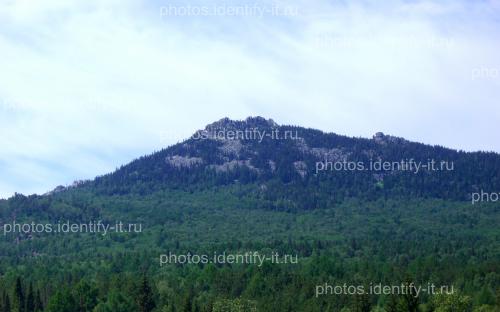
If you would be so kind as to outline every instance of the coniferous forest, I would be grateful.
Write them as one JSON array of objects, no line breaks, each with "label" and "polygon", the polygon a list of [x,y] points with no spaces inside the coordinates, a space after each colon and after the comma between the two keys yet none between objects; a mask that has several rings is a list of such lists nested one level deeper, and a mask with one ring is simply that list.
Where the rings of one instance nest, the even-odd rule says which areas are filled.
[{"label": "coniferous forest", "polygon": [[500,312],[500,0],[0,0],[0,312]]},{"label": "coniferous forest", "polygon": [[[0,312],[152,311],[165,312],[277,311],[408,312],[500,312],[500,204],[491,193],[500,189],[500,154],[484,152],[471,153],[417,143],[379,133],[372,138],[353,138],[295,126],[282,126],[260,117],[238,121],[223,119],[208,126],[184,141],[135,160],[106,175],[60,187],[44,195],[16,195],[0,202]],[[327,293],[336,286],[368,287],[378,285],[424,285],[447,286],[447,292],[413,294]],[[173,261],[172,255],[235,255],[244,253],[287,256],[293,261],[233,262]],[[360,170],[359,165],[381,160],[391,164],[406,162],[428,164],[431,160],[451,166],[437,169],[404,170],[400,167]],[[228,132],[243,133],[248,128],[267,133],[294,134],[287,137],[227,138]],[[104,233],[105,225],[115,225]],[[81,226],[70,231],[70,224]],[[123,223],[124,231],[115,230]],[[345,167],[333,168],[335,162]],[[358,164],[355,170],[347,164]]]}]

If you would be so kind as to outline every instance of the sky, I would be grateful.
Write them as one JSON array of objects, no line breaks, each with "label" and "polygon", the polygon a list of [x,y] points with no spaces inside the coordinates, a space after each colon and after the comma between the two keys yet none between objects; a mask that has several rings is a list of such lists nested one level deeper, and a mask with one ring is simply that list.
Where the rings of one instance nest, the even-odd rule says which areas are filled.
[{"label": "sky", "polygon": [[311,0],[262,1],[57,0],[1,0],[0,5],[0,198],[7,198],[15,192],[26,194],[42,194],[56,187],[110,172],[133,159],[176,143],[220,118],[243,119],[251,115],[271,118],[280,124],[298,125],[355,137],[370,137],[379,131],[411,140],[469,151],[500,151],[500,0],[454,1],[333,1]]}]

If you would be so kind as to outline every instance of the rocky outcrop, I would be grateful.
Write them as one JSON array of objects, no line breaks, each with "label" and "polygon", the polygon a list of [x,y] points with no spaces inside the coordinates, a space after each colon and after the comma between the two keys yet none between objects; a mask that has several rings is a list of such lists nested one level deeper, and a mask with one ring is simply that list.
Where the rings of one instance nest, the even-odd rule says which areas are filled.
[{"label": "rocky outcrop", "polygon": [[185,167],[189,168],[194,166],[197,165],[203,164],[203,159],[199,157],[190,157],[175,155],[173,156],[167,157],[165,160],[167,164],[171,165],[178,168]]}]

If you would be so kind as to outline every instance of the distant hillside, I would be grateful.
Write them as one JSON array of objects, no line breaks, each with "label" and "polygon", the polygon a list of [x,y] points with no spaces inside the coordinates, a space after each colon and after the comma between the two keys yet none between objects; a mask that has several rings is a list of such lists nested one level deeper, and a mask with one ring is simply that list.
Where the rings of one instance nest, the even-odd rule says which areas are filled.
[{"label": "distant hillside", "polygon": [[270,201],[288,201],[295,207],[310,209],[340,202],[346,198],[359,197],[370,199],[393,197],[427,197],[460,200],[470,200],[471,194],[483,190],[487,192],[500,189],[500,154],[484,152],[468,153],[437,146],[432,146],[411,142],[404,139],[378,133],[371,139],[353,138],[295,126],[281,126],[260,116],[240,121],[224,119],[207,126],[185,141],[134,161],[113,173],[97,178],[86,186],[107,195],[134,193],[145,194],[168,188],[201,189],[237,183],[257,185],[255,191]]}]

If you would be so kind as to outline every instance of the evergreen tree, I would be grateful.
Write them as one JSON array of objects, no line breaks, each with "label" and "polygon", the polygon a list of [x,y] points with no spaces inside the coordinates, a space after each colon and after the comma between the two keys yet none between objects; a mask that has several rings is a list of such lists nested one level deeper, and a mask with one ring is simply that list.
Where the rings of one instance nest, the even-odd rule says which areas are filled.
[{"label": "evergreen tree", "polygon": [[4,289],[0,297],[0,312],[11,312],[10,307],[10,301],[8,295]]},{"label": "evergreen tree", "polygon": [[408,293],[403,296],[406,309],[405,311],[412,312],[417,312],[418,310],[419,302],[419,298],[414,295],[415,294]]},{"label": "evergreen tree", "polygon": [[154,300],[152,290],[150,286],[147,278],[144,274],[143,277],[139,286],[138,296],[137,301],[141,312],[148,312],[152,311],[155,307],[156,306]]},{"label": "evergreen tree", "polygon": [[25,312],[25,298],[21,281],[20,277],[19,276],[16,280],[16,284],[15,285],[13,301],[12,308],[14,312]]},{"label": "evergreen tree", "polygon": [[30,283],[27,294],[26,298],[25,311],[28,312],[35,312],[34,305],[34,298],[33,287],[32,283]]},{"label": "evergreen tree", "polygon": [[40,292],[41,291],[37,290],[34,300],[34,311],[37,312],[43,311],[43,304],[41,298]]},{"label": "evergreen tree", "polygon": [[4,290],[3,297],[3,308],[2,312],[11,312],[11,310],[10,299],[8,295]]},{"label": "evergreen tree", "polygon": [[[412,312],[417,312],[418,310],[419,303],[419,299],[415,292],[413,290],[411,291],[405,292],[402,297],[404,297],[402,301],[405,308],[405,311]],[[413,279],[410,275],[405,278],[405,285],[414,285]]]},{"label": "evergreen tree", "polygon": [[78,309],[79,312],[87,312],[92,311],[97,304],[97,298],[98,294],[97,289],[82,279],[76,286],[74,291],[76,300],[79,308]]}]

